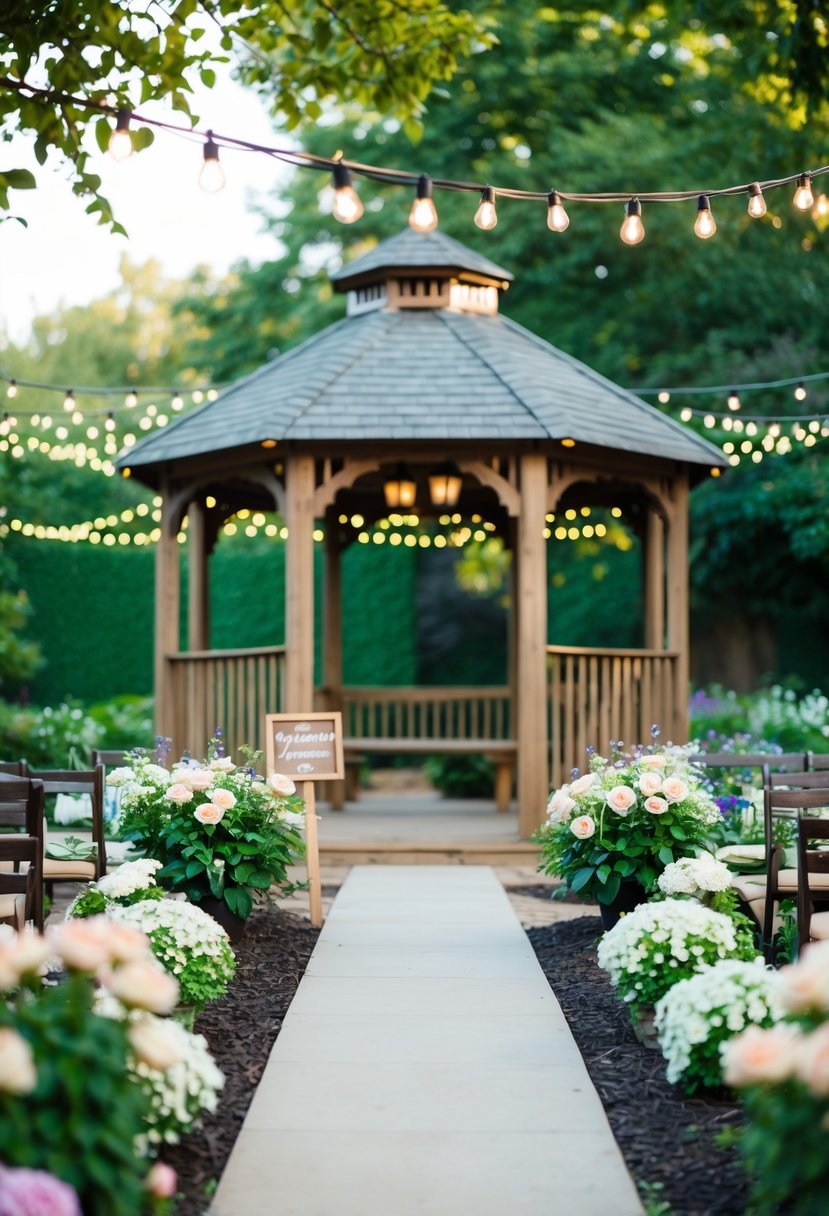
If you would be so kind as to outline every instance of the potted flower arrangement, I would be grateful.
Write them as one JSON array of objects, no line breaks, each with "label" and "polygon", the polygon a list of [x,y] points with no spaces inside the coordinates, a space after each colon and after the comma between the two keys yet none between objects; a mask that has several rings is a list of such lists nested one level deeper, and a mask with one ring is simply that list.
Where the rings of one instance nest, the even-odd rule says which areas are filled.
[{"label": "potted flower arrangement", "polygon": [[688,759],[695,745],[668,746],[659,751],[641,747],[628,757],[615,750],[610,760],[594,754],[591,759],[589,771],[554,791],[548,803],[548,818],[536,837],[541,849],[541,869],[564,879],[570,890],[598,900],[603,912],[603,926],[609,929],[618,917],[611,906],[616,904],[624,887],[636,884],[627,911],[653,891],[660,873],[678,858],[695,853],[704,843],[710,827],[720,818],[718,811]]},{"label": "potted flower arrangement", "polygon": [[217,731],[204,762],[183,761],[170,771],[139,756],[131,766],[115,770],[107,779],[121,787],[121,835],[163,865],[157,877],[170,890],[184,892],[187,898],[217,917],[235,940],[252,910],[256,893],[266,893],[273,885],[288,886],[287,867],[303,857],[302,814],[303,805],[290,778],[275,773],[267,781],[255,773],[259,755],[245,750],[245,766],[237,767],[221,747],[221,734]]}]

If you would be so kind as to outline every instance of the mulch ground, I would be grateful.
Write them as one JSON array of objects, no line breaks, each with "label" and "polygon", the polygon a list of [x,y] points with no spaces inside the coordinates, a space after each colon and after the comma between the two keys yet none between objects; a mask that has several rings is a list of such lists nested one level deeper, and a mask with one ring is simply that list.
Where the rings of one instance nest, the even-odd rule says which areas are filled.
[{"label": "mulch ground", "polygon": [[166,1148],[162,1157],[177,1169],[181,1199],[176,1207],[176,1216],[202,1216],[223,1170],[288,1009],[320,932],[306,921],[274,906],[256,910],[250,918],[242,940],[234,947],[238,972],[224,999],[212,1003],[197,1016],[195,1030],[206,1036],[212,1053],[226,1078],[217,1112],[205,1117],[199,1130],[184,1137],[179,1145]]},{"label": "mulch ground", "polygon": [[606,1111],[612,1129],[631,1174],[643,1186],[643,1198],[670,1205],[660,1211],[673,1216],[742,1216],[746,1207],[747,1183],[735,1145],[720,1147],[717,1142],[723,1132],[741,1127],[741,1115],[731,1096],[686,1096],[680,1087],[667,1083],[662,1053],[644,1048],[634,1036],[625,1008],[614,994],[607,976],[596,964],[596,944],[601,932],[599,917],[587,916],[527,931],[533,948],[563,1010]]}]

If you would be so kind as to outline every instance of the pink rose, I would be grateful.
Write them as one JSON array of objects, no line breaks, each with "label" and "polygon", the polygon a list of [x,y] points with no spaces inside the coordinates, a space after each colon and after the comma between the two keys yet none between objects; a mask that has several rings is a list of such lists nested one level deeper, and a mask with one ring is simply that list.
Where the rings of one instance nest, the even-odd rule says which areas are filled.
[{"label": "pink rose", "polygon": [[606,802],[614,811],[623,816],[627,815],[632,807],[636,804],[637,796],[633,789],[625,785],[621,785],[612,788],[606,795]]},{"label": "pink rose", "polygon": [[111,993],[127,1007],[143,1009],[159,1014],[169,1013],[178,1001],[180,983],[152,958],[129,961],[101,978]]},{"label": "pink rose", "polygon": [[224,816],[225,810],[213,803],[206,803],[194,810],[194,816],[202,823],[208,825],[218,824]]},{"label": "pink rose", "polygon": [[229,809],[236,805],[237,800],[234,794],[229,790],[221,788],[216,788],[212,794],[212,804],[224,811]]},{"label": "pink rose", "polygon": [[728,1084],[739,1088],[760,1083],[773,1083],[781,1081],[791,1076],[796,1065],[796,1046],[797,1028],[792,1025],[781,1023],[767,1029],[751,1026],[727,1042],[722,1052],[724,1081]]},{"label": "pink rose", "polygon": [[191,801],[193,797],[192,790],[182,783],[176,783],[168,788],[165,795],[166,798],[178,804],[182,804]]},{"label": "pink rose", "polygon": [[653,814],[661,814],[665,812],[669,809],[669,803],[663,798],[656,796],[651,796],[645,800],[644,805],[647,810]]},{"label": "pink rose", "polygon": [[19,1216],[31,1216],[38,1213],[44,1216],[81,1216],[81,1210],[77,1193],[74,1187],[48,1172],[24,1167],[9,1169],[0,1166],[0,1211],[4,1214],[15,1214]]},{"label": "pink rose", "polygon": [[214,779],[214,775],[209,769],[200,769],[193,772],[190,778],[190,785],[193,790],[203,791],[212,786]]},{"label": "pink rose", "polygon": [[0,1091],[21,1095],[33,1092],[37,1083],[37,1076],[32,1049],[28,1041],[12,1028],[0,1028]]},{"label": "pink rose", "polygon": [[667,777],[662,784],[662,793],[667,800],[672,803],[683,801],[689,794],[688,786],[683,781],[676,777]]},{"label": "pink rose", "polygon": [[638,786],[640,791],[647,797],[657,794],[662,790],[662,778],[655,772],[646,772],[639,777]]},{"label": "pink rose", "polygon": [[569,784],[569,792],[572,797],[578,797],[589,792],[595,784],[596,778],[595,773],[586,773]]},{"label": "pink rose", "polygon": [[548,803],[548,817],[559,823],[563,823],[567,821],[570,815],[577,805],[575,801],[569,796],[566,785],[553,793]]},{"label": "pink rose", "polygon": [[272,773],[268,779],[271,789],[277,794],[281,796],[289,796],[294,794],[296,790],[296,786],[293,780],[289,776],[277,773]]},{"label": "pink rose", "polygon": [[176,1195],[177,1187],[177,1177],[175,1169],[164,1162],[156,1161],[150,1169],[145,1182],[145,1189],[153,1196],[157,1198],[170,1198]]},{"label": "pink rose", "polygon": [[586,839],[592,837],[596,829],[595,823],[591,816],[587,815],[576,817],[569,825],[572,833],[579,839]]}]

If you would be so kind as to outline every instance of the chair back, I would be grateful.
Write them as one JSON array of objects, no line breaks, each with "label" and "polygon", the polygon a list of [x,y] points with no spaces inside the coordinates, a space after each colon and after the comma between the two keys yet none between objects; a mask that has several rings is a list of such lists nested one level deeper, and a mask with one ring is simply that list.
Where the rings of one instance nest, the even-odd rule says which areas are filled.
[{"label": "chair back", "polygon": [[[798,821],[798,869],[797,914],[799,947],[801,951],[810,939],[810,928],[813,894],[810,889],[809,874],[829,874],[829,850],[811,848],[808,842],[818,840],[829,840],[829,819],[807,816],[801,816]],[[824,890],[819,893],[825,899],[828,893]],[[825,800],[829,804],[829,795]]]},{"label": "chair back", "polygon": [[111,765],[117,766],[124,765],[127,754],[127,750],[119,750],[93,749],[91,758],[93,766],[103,764],[105,768]]},{"label": "chair back", "polygon": [[[42,856],[39,842],[36,836],[12,834],[0,834],[0,862],[12,862],[14,868],[10,871],[0,869],[0,896],[24,896],[23,922],[32,921],[37,924],[37,892],[42,889]],[[22,925],[15,914],[15,926],[19,931]],[[25,869],[21,870],[21,863],[25,864]]]},{"label": "chair back", "polygon": [[811,770],[819,771],[829,769],[829,753],[823,753],[807,752],[807,767]]},{"label": "chair back", "polygon": [[771,771],[784,770],[801,771],[806,768],[807,752],[771,753],[747,753],[721,752],[719,753],[698,753],[690,757],[691,761],[707,767],[737,769],[767,769]]},{"label": "chair back", "polygon": [[0,774],[23,777],[28,776],[28,765],[26,759],[16,761],[0,762]]},{"label": "chair back", "polygon": [[87,770],[31,770],[31,777],[41,781],[46,795],[65,793],[70,794],[89,793],[92,807],[92,838],[95,845],[95,877],[100,879],[106,872],[106,858],[103,811],[104,801],[104,765],[100,763]]},{"label": "chair back", "polygon": [[[0,780],[0,827],[10,828],[35,839],[38,846],[38,857],[34,872],[33,917],[36,927],[43,931],[43,897],[42,862],[44,839],[44,787],[42,781],[28,778]],[[15,838],[4,832],[0,837],[4,841]]]}]

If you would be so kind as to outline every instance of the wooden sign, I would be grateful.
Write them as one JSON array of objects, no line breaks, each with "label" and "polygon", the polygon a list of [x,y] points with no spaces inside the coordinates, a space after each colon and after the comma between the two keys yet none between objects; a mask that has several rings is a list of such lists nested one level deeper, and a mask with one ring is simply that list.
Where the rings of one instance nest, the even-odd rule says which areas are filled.
[{"label": "wooden sign", "polygon": [[344,775],[341,712],[301,714],[266,714],[266,768],[269,776],[276,772],[297,779],[305,805],[306,862],[307,866],[311,924],[317,928],[323,924],[320,868],[316,816],[314,782],[320,781],[342,780]]},{"label": "wooden sign", "polygon": [[266,761],[268,773],[277,772],[304,781],[344,780],[341,712],[311,713],[303,715],[277,714],[266,715]]}]

